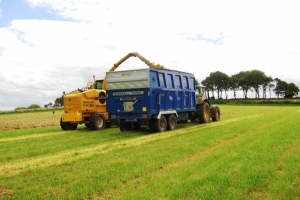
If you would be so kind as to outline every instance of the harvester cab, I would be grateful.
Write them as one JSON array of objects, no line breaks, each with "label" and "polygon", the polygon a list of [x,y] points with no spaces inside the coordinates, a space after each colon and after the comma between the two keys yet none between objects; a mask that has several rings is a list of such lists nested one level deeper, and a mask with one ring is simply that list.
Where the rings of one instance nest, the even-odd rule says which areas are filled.
[{"label": "harvester cab", "polygon": [[88,82],[85,88],[85,90],[94,89],[102,89],[103,84],[103,80],[105,79],[99,79],[101,80],[97,80],[93,82],[89,81],[91,82]]},{"label": "harvester cab", "polygon": [[104,79],[99,79],[101,80],[96,80],[94,85],[92,86],[96,89],[103,89],[103,83]]}]

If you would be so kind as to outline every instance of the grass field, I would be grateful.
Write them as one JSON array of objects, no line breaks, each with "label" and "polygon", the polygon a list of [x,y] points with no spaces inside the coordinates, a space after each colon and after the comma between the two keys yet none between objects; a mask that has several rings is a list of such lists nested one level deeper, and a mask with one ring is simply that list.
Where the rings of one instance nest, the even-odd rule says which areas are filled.
[{"label": "grass field", "polygon": [[6,128],[0,129],[0,199],[279,199],[300,199],[300,125],[299,120],[300,106],[241,106],[221,105],[221,121],[207,124],[187,123],[180,123],[175,131],[154,134],[147,130],[127,132],[121,132],[116,127],[99,131],[91,131],[83,125],[79,125],[76,131],[62,131],[59,125],[61,111],[54,113],[46,112],[0,115],[1,126],[5,123]]}]

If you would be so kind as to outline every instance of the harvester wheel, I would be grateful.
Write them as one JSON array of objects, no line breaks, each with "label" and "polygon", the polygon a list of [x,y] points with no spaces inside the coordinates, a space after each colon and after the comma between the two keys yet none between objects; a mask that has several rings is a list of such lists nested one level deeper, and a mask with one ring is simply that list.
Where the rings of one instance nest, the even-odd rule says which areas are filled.
[{"label": "harvester wheel", "polygon": [[208,103],[207,102],[203,102],[203,104],[202,104],[197,107],[197,111],[199,122],[200,123],[208,123],[210,120],[210,107]]},{"label": "harvester wheel", "polygon": [[210,114],[213,122],[214,121],[220,121],[220,111],[219,107],[215,105],[216,106],[212,106],[210,109]]},{"label": "harvester wheel", "polygon": [[152,129],[153,132],[162,132],[166,131],[167,127],[167,121],[165,117],[165,116],[162,115],[160,118],[161,119],[154,119],[152,123],[153,123],[152,126],[153,126]]},{"label": "harvester wheel", "polygon": [[97,113],[92,113],[89,119],[89,128],[92,130],[101,130],[105,128],[106,126],[106,121],[104,115],[101,113],[95,112]]},{"label": "harvester wheel", "polygon": [[77,125],[79,124],[75,124],[71,123],[69,125],[69,130],[76,130],[77,129]]},{"label": "harvester wheel", "polygon": [[63,130],[76,130],[77,128],[77,124],[75,124],[68,122],[62,122],[62,117],[60,120],[60,125]]},{"label": "harvester wheel", "polygon": [[177,125],[177,120],[176,116],[172,114],[173,115],[169,115],[167,118],[167,130],[175,130]]},{"label": "harvester wheel", "polygon": [[68,130],[68,123],[66,122],[62,122],[62,117],[60,120],[60,125],[63,130]]}]

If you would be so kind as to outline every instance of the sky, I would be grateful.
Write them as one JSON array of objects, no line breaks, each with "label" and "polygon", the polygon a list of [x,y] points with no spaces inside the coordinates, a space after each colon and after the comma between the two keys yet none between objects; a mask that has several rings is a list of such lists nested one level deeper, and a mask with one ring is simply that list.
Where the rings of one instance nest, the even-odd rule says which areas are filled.
[{"label": "sky", "polygon": [[[212,1],[196,0],[125,0],[0,0],[0,110],[12,110],[18,107],[27,107],[34,103],[43,106],[62,96],[63,91],[69,92],[79,88],[85,87],[86,83],[93,80],[93,75],[100,79],[104,77],[106,73],[113,65],[130,52],[137,52],[150,61],[168,68],[193,73],[200,82],[213,72],[220,71],[230,76],[239,72],[257,69],[274,78],[278,78],[288,83],[295,83],[300,89],[300,77],[299,73],[300,57],[299,1],[295,0],[242,0],[216,0]],[[115,70],[122,70],[147,67],[144,63],[137,58],[131,57]],[[254,98],[255,94],[248,93],[248,98]],[[229,93],[229,98],[233,98],[233,93]]]}]

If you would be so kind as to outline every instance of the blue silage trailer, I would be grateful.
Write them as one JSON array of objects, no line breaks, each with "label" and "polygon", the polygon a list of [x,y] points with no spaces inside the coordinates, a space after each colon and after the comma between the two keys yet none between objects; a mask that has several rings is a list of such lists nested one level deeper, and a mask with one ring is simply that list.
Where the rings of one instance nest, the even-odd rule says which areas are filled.
[{"label": "blue silage trailer", "polygon": [[175,70],[163,69],[144,68],[142,69],[106,72],[106,89],[107,109],[112,127],[119,127],[122,132],[130,129],[149,128],[153,132],[163,132],[167,130],[172,130],[176,129],[177,123],[181,121],[193,121],[197,120],[201,123],[209,122],[211,116],[214,122],[220,120],[220,111],[217,105],[210,107],[210,103],[207,99],[203,98],[202,88],[195,85],[196,81],[194,75],[190,73]]}]

